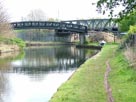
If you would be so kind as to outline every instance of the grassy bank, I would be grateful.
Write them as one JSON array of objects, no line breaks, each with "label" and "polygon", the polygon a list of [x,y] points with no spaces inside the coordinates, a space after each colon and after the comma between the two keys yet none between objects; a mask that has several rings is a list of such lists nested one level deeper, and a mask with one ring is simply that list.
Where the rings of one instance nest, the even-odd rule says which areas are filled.
[{"label": "grassy bank", "polygon": [[104,75],[106,68],[105,62],[110,58],[112,57],[114,52],[117,48],[117,45],[106,45],[98,55],[93,58],[92,58],[88,60],[82,65],[80,67],[75,73],[70,80],[69,80],[61,86],[58,90],[58,91],[53,97],[50,101],[51,102],[106,102],[106,93],[104,87]]},{"label": "grassy bank", "polygon": [[0,37],[0,44],[3,45],[16,45],[21,49],[23,49],[25,46],[25,42],[22,40],[18,38],[8,38]]},{"label": "grassy bank", "polygon": [[106,66],[105,62],[109,59],[110,59],[111,71],[109,77],[108,76],[109,83],[112,89],[113,99],[114,97],[115,102],[136,102],[136,93],[135,95],[136,89],[136,71],[130,67],[127,61],[124,57],[123,53],[121,51],[117,51],[119,45],[113,44],[104,46],[101,52],[94,57],[88,60],[82,65],[80,67],[71,78],[71,79],[62,85],[54,95],[50,101],[51,102],[106,102],[107,100],[107,98],[104,86],[104,74],[106,70]]},{"label": "grassy bank", "polygon": [[136,102],[136,69],[131,67],[130,66],[128,62],[124,56],[122,52],[118,52],[118,54],[116,51],[115,55],[110,62],[112,70],[112,71],[110,72],[109,81],[111,84],[113,97],[114,97],[115,102]]}]

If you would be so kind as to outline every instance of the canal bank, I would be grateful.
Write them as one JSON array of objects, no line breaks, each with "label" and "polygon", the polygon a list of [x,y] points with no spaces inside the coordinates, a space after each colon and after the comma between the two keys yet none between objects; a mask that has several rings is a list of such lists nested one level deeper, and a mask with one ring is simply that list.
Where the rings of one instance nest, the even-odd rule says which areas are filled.
[{"label": "canal bank", "polygon": [[18,38],[6,38],[0,37],[0,54],[5,53],[14,52],[22,50],[25,46],[25,42],[22,40]]},{"label": "canal bank", "polygon": [[19,51],[20,48],[16,45],[12,45],[2,44],[0,46],[0,54],[5,53],[13,52],[18,51]]},{"label": "canal bank", "polygon": [[81,65],[79,69],[77,69],[77,70],[70,79],[63,84],[62,85],[54,95],[50,101],[51,102],[107,102],[105,101],[109,102],[111,101],[107,101],[108,95],[107,95],[104,83],[104,77],[106,70],[106,63],[108,59],[111,69],[111,71],[108,76],[108,81],[110,85],[112,94],[113,97],[115,102],[135,102],[136,100],[135,90],[136,91],[135,85],[135,81],[133,80],[128,80],[133,78],[135,74],[134,75],[135,72],[131,69],[130,69],[129,65],[125,59],[122,53],[123,52],[117,51],[118,47],[118,45],[114,44],[111,45],[107,45],[103,47],[100,53],[86,61],[85,63]]},{"label": "canal bank", "polygon": [[63,43],[65,42],[26,42],[26,47],[37,46],[58,46],[69,45],[72,46],[70,45],[75,45],[76,43],[69,42]]}]

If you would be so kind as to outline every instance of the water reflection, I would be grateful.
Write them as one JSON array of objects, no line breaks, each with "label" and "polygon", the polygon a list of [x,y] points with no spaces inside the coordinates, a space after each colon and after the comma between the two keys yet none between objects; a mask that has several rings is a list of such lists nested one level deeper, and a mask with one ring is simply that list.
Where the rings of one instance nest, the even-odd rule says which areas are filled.
[{"label": "water reflection", "polygon": [[46,47],[42,48],[30,48],[25,50],[25,54],[26,52],[24,59],[16,61],[12,63],[12,67],[13,69],[9,71],[21,72],[22,73],[33,74],[40,73],[38,74],[45,73],[46,73],[54,71],[60,72],[61,71],[65,72],[69,70],[73,70],[78,67],[81,63],[85,61],[84,55],[81,55],[81,52],[83,49],[78,50],[73,47]]},{"label": "water reflection", "polygon": [[6,80],[2,73],[0,71],[0,102],[3,102],[2,96],[3,97],[2,95],[4,94],[6,89],[5,84],[6,86]]},{"label": "water reflection", "polygon": [[88,56],[92,56],[92,54],[97,53],[93,50],[94,51],[89,50],[90,55],[87,53],[88,51],[84,49],[76,49],[75,47],[67,46],[51,46],[47,47],[29,48],[28,48],[24,50],[25,54],[23,54],[24,57],[20,59],[12,58],[0,59],[2,60],[0,61],[5,63],[0,63],[1,68],[3,69],[0,69],[0,102],[47,102],[56,91],[59,86],[70,77],[75,70],[77,68],[85,61]]},{"label": "water reflection", "polygon": [[0,54],[0,102],[7,102],[5,101],[4,101],[4,97],[8,95],[8,91],[9,87],[8,85],[9,85],[8,81],[9,83],[7,75],[3,73],[6,72],[8,70],[10,70],[10,64],[11,60],[13,60],[17,59],[20,55],[20,53],[18,52],[14,53],[12,52],[10,53],[6,53]]}]

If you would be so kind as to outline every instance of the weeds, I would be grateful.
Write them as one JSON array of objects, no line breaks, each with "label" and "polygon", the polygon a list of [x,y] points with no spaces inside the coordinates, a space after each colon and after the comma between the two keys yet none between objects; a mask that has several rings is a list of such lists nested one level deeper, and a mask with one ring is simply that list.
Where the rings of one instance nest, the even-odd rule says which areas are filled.
[{"label": "weeds", "polygon": [[130,64],[130,66],[132,66],[135,70],[136,68],[136,46],[134,47],[126,47],[128,48],[124,51],[124,55],[125,55],[127,59]]}]

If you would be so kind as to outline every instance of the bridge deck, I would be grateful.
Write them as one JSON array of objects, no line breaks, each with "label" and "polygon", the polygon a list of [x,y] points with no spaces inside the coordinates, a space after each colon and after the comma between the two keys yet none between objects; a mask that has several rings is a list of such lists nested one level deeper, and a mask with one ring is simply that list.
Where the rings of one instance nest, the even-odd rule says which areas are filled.
[{"label": "bridge deck", "polygon": [[11,24],[14,29],[48,29],[63,30],[72,32],[81,33],[87,33],[87,27],[82,25],[75,24],[71,24],[60,22],[51,22],[47,21],[49,22],[45,21],[47,22],[43,21],[24,21],[20,22],[12,22]]}]

